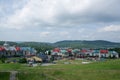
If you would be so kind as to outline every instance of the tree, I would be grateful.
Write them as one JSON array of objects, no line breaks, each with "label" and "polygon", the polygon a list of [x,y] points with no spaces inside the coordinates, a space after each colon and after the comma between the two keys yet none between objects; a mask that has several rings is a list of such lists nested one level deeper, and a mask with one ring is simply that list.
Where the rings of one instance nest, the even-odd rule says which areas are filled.
[{"label": "tree", "polygon": [[23,58],[19,60],[19,63],[27,63],[27,62],[26,58]]},{"label": "tree", "polygon": [[119,55],[120,58],[120,48],[112,48],[114,49],[110,49],[108,50],[116,51]]},{"label": "tree", "polygon": [[4,63],[5,63],[6,58],[3,54],[0,58],[1,62]]}]

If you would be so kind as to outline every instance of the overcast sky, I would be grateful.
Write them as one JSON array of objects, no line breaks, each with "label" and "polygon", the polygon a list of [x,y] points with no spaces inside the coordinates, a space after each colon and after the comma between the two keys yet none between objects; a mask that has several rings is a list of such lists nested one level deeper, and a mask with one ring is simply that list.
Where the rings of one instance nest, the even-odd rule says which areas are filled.
[{"label": "overcast sky", "polygon": [[106,40],[116,42],[120,42],[120,0],[0,0],[0,40],[3,41],[3,40],[8,41],[28,41],[47,42],[54,42],[62,40]]}]

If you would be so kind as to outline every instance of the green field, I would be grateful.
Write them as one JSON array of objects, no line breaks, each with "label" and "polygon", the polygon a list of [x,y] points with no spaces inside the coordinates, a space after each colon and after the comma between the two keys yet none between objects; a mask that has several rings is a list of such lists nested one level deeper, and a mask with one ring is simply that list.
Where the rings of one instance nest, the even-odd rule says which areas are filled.
[{"label": "green field", "polygon": [[[120,59],[116,59],[114,60],[110,60],[98,62],[94,62],[87,64],[81,64],[82,60],[77,60],[71,61],[65,60],[59,61],[55,64],[57,65],[44,66],[30,67],[29,67],[25,64],[17,64],[19,63],[13,64],[14,63],[6,64],[0,64],[0,71],[18,71],[18,73],[16,77],[17,77],[17,80],[120,80]],[[7,79],[3,79],[1,76],[1,72],[0,75],[0,80],[9,80]],[[64,62],[68,62],[71,64],[64,64]],[[9,76],[8,74],[4,74],[4,75]]]}]

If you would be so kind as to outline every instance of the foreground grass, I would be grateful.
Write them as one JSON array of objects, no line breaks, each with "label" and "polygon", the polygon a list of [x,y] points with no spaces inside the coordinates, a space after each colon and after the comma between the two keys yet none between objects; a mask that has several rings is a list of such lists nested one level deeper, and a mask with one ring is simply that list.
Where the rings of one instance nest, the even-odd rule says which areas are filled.
[{"label": "foreground grass", "polygon": [[0,72],[0,80],[9,80],[10,74],[9,72]]},{"label": "foreground grass", "polygon": [[[7,70],[7,71],[11,70],[15,70],[19,72],[17,75],[18,80],[120,80],[120,59],[115,59],[117,60],[109,60],[101,62],[95,62],[88,64],[81,64],[81,61],[78,60],[74,61],[70,61],[71,64],[64,64],[65,61],[61,61],[57,62],[57,65],[46,66],[30,67],[27,66],[22,64],[0,64],[0,70]],[[4,80],[2,79],[0,79],[0,80]]]},{"label": "foreground grass", "polygon": [[50,71],[38,72],[39,71],[35,72],[28,72],[24,73],[26,72],[22,73],[24,72],[19,73],[19,75],[17,76],[19,80],[39,80],[37,79],[42,80],[46,80],[44,79],[51,80],[119,80],[120,78],[120,71],[114,70],[77,70],[79,71],[73,70],[72,71],[66,70],[48,70]]},{"label": "foreground grass", "polygon": [[43,73],[40,72],[38,73],[33,72],[35,73],[28,72],[30,73],[26,72],[20,72],[22,73],[18,73],[17,76],[18,80],[55,80],[51,78],[52,77],[47,76]]}]

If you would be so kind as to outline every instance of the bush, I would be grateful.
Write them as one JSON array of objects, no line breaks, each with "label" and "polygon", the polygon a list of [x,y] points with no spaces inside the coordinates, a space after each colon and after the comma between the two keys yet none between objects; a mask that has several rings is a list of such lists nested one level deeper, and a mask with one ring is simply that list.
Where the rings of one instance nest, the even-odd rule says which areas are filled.
[{"label": "bush", "polygon": [[23,58],[19,60],[19,63],[27,63],[27,62],[26,58]]},{"label": "bush", "polygon": [[4,63],[5,63],[6,58],[3,54],[0,58],[1,62]]},{"label": "bush", "polygon": [[20,57],[20,55],[14,55],[14,57]]}]

